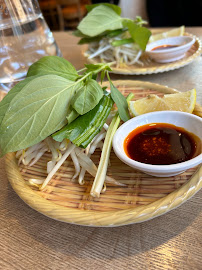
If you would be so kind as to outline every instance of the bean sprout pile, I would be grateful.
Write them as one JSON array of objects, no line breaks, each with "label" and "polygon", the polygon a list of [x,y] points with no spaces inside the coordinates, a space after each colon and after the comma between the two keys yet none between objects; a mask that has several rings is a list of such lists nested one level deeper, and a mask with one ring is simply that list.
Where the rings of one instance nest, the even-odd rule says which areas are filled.
[{"label": "bean sprout pile", "polygon": [[133,43],[126,44],[119,46],[115,46],[111,45],[112,42],[116,40],[121,40],[121,36],[116,36],[118,37],[110,38],[104,37],[98,42],[93,42],[90,44],[87,52],[85,52],[85,56],[89,58],[87,59],[92,59],[96,57],[99,57],[99,61],[104,62],[116,62],[116,67],[118,68],[119,67],[136,64],[143,65],[143,63],[140,58],[142,54],[142,51],[137,44]]},{"label": "bean sprout pile", "polygon": [[[61,143],[56,141],[52,137],[48,137],[44,140],[26,149],[20,150],[16,152],[16,157],[18,160],[18,165],[22,163],[26,166],[32,166],[47,152],[51,152],[51,160],[47,162],[47,177],[44,179],[29,179],[29,184],[37,187],[41,190],[45,188],[52,178],[68,157],[70,156],[73,162],[75,168],[75,172],[71,180],[78,178],[79,185],[83,185],[85,182],[84,178],[86,171],[95,177],[97,171],[97,167],[91,159],[91,154],[92,156],[96,149],[102,149],[104,139],[108,128],[108,124],[111,120],[115,113],[111,112],[108,118],[107,123],[105,123],[101,131],[98,133],[87,147],[85,150],[75,145],[65,138]],[[106,175],[105,183],[111,183],[117,185],[123,185],[112,178]],[[106,191],[105,190],[106,186],[104,185],[102,192]]]}]

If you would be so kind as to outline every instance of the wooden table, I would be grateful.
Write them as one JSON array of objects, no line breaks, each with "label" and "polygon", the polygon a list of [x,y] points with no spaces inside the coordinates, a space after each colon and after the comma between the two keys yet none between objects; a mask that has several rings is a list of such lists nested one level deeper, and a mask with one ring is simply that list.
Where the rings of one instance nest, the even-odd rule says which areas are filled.
[{"label": "wooden table", "polygon": [[[93,270],[94,269],[132,269],[155,269],[185,269],[189,270],[194,269],[202,269],[201,255],[202,249],[201,247],[202,235],[201,225],[202,221],[202,191],[198,192],[195,196],[178,208],[164,215],[149,221],[143,223],[113,228],[97,228],[85,227],[67,224],[50,219],[33,210],[22,201],[15,193],[8,182],[4,168],[4,160],[0,158],[0,269],[6,270],[17,269],[21,270],[62,269],[68,270],[79,269]],[[159,74],[139,76],[128,76],[112,75],[113,79],[127,79],[148,81],[163,84],[177,89],[181,91],[186,91],[195,87],[197,90],[197,99],[198,103],[202,104],[202,60],[200,56],[198,59],[189,65],[180,69]],[[75,65],[77,69],[82,68],[85,60],[81,53],[85,46],[77,46],[77,38],[72,37],[68,32],[53,33],[57,42],[62,51],[64,57]],[[195,34],[202,40],[202,28],[187,28],[188,32]]]}]

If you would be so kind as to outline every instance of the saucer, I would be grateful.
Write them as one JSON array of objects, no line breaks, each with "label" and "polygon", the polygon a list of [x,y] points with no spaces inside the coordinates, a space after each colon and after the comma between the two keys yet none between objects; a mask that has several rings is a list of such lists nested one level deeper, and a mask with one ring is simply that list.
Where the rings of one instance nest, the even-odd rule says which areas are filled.
[{"label": "saucer", "polygon": [[195,37],[185,36],[179,36],[177,37],[171,37],[159,40],[158,40],[147,45],[146,49],[146,53],[148,54],[150,58],[159,63],[164,63],[173,62],[182,59],[185,55],[186,52],[191,48],[195,41]]}]

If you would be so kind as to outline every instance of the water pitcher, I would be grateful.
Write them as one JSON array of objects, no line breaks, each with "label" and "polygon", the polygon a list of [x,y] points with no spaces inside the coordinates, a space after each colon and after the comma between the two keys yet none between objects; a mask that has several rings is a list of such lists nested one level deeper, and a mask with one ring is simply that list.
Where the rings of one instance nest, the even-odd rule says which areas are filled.
[{"label": "water pitcher", "polygon": [[37,0],[0,0],[0,88],[8,91],[17,82],[24,78],[30,65],[42,57],[48,55],[56,55],[61,56],[61,53],[47,24],[42,14]]}]

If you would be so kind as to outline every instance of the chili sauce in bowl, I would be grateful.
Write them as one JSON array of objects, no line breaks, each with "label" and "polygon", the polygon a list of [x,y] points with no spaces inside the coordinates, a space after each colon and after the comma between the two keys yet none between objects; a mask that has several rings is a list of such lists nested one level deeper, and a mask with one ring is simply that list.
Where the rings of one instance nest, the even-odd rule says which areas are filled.
[{"label": "chili sauce in bowl", "polygon": [[115,134],[113,140],[113,149],[118,158],[128,165],[135,169],[140,170],[152,176],[167,177],[179,174],[188,169],[196,166],[202,163],[202,118],[192,114],[176,111],[160,111],[158,112],[154,112],[135,117],[121,125]]},{"label": "chili sauce in bowl", "polygon": [[150,58],[159,63],[166,63],[175,61],[179,60],[184,57],[187,51],[191,48],[195,41],[195,38],[190,36],[178,36],[176,37],[171,37],[159,40],[153,42],[148,44],[146,48],[146,52],[149,56]]},{"label": "chili sauce in bowl", "polygon": [[139,162],[155,165],[167,165],[174,164],[186,161],[191,159],[199,154],[200,154],[201,144],[199,137],[194,134],[187,131],[183,128],[171,124],[161,123],[151,123],[139,127],[130,132],[124,141],[124,149],[128,157]]}]

